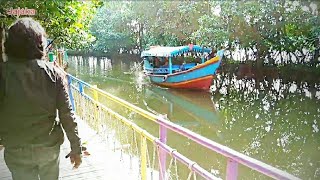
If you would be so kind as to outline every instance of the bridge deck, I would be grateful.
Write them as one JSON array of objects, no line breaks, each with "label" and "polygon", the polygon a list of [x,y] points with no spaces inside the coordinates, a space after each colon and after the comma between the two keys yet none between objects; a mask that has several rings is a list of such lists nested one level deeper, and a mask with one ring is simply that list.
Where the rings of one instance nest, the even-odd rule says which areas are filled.
[{"label": "bridge deck", "polygon": [[[83,158],[83,162],[79,169],[73,170],[71,165],[69,159],[64,158],[69,151],[70,150],[68,141],[61,146],[60,165],[60,178],[58,179],[65,180],[74,180],[72,179],[83,180],[91,179],[100,180],[111,179],[115,180],[119,179],[132,179],[131,176],[137,177],[137,174],[139,171],[130,170],[128,163],[124,161],[120,161],[120,152],[108,149],[106,143],[98,136],[94,134],[96,133],[83,122],[78,122],[80,135],[82,137],[90,138],[87,147],[91,155]],[[4,161],[4,153],[3,149],[0,153],[0,180],[12,180],[10,171],[8,169]]]}]

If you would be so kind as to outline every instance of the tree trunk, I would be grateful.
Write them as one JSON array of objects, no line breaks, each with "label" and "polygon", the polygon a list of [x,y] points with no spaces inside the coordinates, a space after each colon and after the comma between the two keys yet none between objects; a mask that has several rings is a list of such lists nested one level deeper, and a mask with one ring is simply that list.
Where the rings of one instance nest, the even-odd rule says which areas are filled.
[{"label": "tree trunk", "polygon": [[141,52],[143,47],[143,29],[144,27],[142,23],[140,23],[139,26],[139,52]]},{"label": "tree trunk", "polygon": [[257,49],[256,65],[257,70],[258,69],[262,68],[263,64],[262,54],[263,54],[260,49]]},{"label": "tree trunk", "polygon": [[2,22],[0,25],[0,62],[1,64],[4,60],[3,59],[3,52],[4,54],[3,50],[4,52],[3,48],[4,36],[4,27]]},{"label": "tree trunk", "polygon": [[265,46],[259,43],[257,45],[257,52],[256,65],[255,72],[254,76],[255,74],[256,79],[260,79],[264,78],[263,72],[261,71],[263,71],[263,67],[264,59],[266,55],[267,50]]},{"label": "tree trunk", "polygon": [[280,64],[284,64],[282,53],[283,54],[282,50],[281,49],[279,53],[280,55]]},{"label": "tree trunk", "polygon": [[292,63],[291,59],[292,60],[291,56],[291,52],[290,51],[286,51],[286,60],[287,64],[291,64]]},{"label": "tree trunk", "polygon": [[303,50],[297,50],[300,52],[302,59],[300,57],[298,62],[300,63],[305,61],[305,53],[304,55]]},{"label": "tree trunk", "polygon": [[[299,58],[296,51],[293,53],[293,54],[296,60],[296,62],[299,61]],[[292,63],[293,63],[293,62],[292,61]]]},{"label": "tree trunk", "polygon": [[247,48],[244,48],[245,52],[245,61],[248,61],[249,60]]},{"label": "tree trunk", "polygon": [[292,58],[292,53],[290,52],[288,53],[289,59],[289,63],[293,63]]},{"label": "tree trunk", "polygon": [[269,62],[270,60],[270,65],[275,66],[275,61],[274,57],[271,56],[271,53],[273,52],[269,52],[268,54]]},{"label": "tree trunk", "polygon": [[320,37],[319,36],[316,40],[314,46],[315,44],[316,49],[314,53],[314,55],[311,61],[312,66],[313,66],[317,65],[315,64],[318,63],[319,54],[320,48],[320,40],[319,42]]}]

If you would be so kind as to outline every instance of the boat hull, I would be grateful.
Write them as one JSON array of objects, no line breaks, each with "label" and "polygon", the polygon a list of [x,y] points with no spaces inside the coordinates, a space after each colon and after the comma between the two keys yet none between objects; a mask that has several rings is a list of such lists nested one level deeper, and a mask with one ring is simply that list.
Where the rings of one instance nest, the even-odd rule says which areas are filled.
[{"label": "boat hull", "polygon": [[149,77],[151,82],[160,86],[171,88],[192,89],[208,90],[210,87],[213,79],[215,75],[216,71],[220,64],[221,60],[221,58],[216,57],[204,63],[187,70],[171,74],[163,75],[148,74]]},{"label": "boat hull", "polygon": [[163,87],[173,88],[186,89],[196,89],[207,90],[210,88],[212,81],[214,77],[213,75],[208,75],[210,76],[202,77],[186,81],[174,83],[165,82],[161,83],[155,82],[151,80],[153,83]]}]

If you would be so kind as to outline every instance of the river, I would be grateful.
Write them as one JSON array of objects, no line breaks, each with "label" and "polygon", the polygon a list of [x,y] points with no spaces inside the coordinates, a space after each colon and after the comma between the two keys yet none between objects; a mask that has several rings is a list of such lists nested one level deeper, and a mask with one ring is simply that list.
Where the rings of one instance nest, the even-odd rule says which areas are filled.
[{"label": "river", "polygon": [[[208,92],[174,90],[161,88],[153,85],[143,76],[139,62],[130,61],[126,59],[112,59],[92,57],[70,56],[68,72],[83,80],[149,111],[161,114],[166,114],[170,120],[219,143],[295,175],[303,179],[320,179],[320,134],[319,130],[320,110],[320,85],[311,86],[306,83],[287,82],[280,79],[258,82],[253,80],[239,79],[232,75],[218,76],[211,89],[212,93]],[[207,149],[197,146],[189,140],[172,133],[168,133],[168,144],[177,149],[182,149],[182,153],[210,170],[219,177],[225,178],[226,159],[216,153],[208,153]],[[264,176],[253,172],[246,167],[240,166],[239,179],[268,179]],[[158,127],[154,123],[143,121],[135,122],[155,135],[158,131]]]}]

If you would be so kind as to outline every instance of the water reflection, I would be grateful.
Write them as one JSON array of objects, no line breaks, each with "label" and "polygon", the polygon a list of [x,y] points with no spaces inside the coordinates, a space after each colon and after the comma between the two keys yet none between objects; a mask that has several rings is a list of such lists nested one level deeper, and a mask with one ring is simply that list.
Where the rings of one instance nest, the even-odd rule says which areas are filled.
[{"label": "water reflection", "polygon": [[[293,173],[298,176],[313,179],[319,177],[320,157],[317,155],[320,151],[319,121],[320,117],[319,90],[319,85],[311,85],[305,82],[290,82],[284,83],[282,79],[266,80],[258,81],[254,79],[237,79],[235,75],[224,75],[224,77],[220,76],[216,79],[212,88],[213,95],[217,101],[215,105],[219,112],[225,115],[225,129],[229,131],[225,143],[232,147],[236,147],[235,141],[244,145],[236,148],[246,154],[263,160],[288,171]],[[234,139],[237,133],[240,138]]]},{"label": "water reflection", "polygon": [[[274,79],[251,79],[239,78],[234,74],[222,74],[218,75],[211,88],[212,93],[163,89],[149,84],[146,79],[140,71],[140,62],[133,62],[123,59],[112,60],[105,58],[85,57],[71,57],[69,72],[80,78],[130,102],[156,113],[165,114],[173,121],[217,142],[225,145],[284,170],[304,179],[320,179],[320,137],[319,132],[320,106],[320,85],[303,82],[293,82],[278,78]],[[214,153],[210,153],[204,148],[199,148],[190,141],[179,136],[170,134],[169,144],[177,148],[182,149],[182,153],[198,162],[205,167],[209,168],[219,176],[224,177],[226,162],[224,158]],[[253,173],[240,165],[240,179],[262,179],[266,177]],[[144,121],[136,122],[155,134],[159,132],[153,123]],[[134,117],[133,113],[129,115],[130,117]]]},{"label": "water reflection", "polygon": [[[165,115],[172,121],[183,126],[184,126],[186,121],[194,122],[194,125],[200,126],[201,125],[210,125],[219,123],[219,118],[213,104],[210,93],[205,92],[201,92],[185,91],[169,89],[165,89],[158,87],[150,87],[146,89],[145,96],[145,100],[149,102],[153,100],[163,102],[163,103],[159,108],[159,104],[151,103],[151,108],[146,102],[147,109],[157,114]],[[179,112],[183,114],[178,115]],[[177,110],[176,108],[181,108]]]}]

